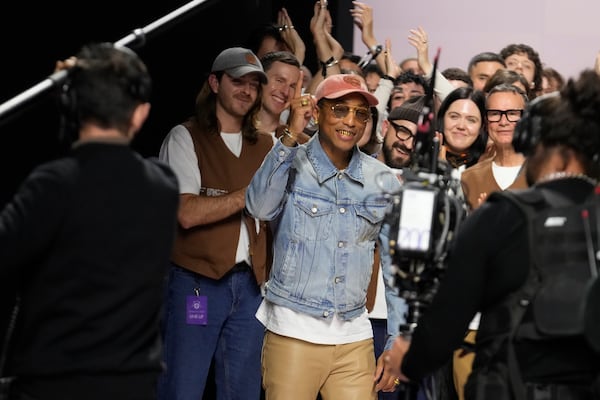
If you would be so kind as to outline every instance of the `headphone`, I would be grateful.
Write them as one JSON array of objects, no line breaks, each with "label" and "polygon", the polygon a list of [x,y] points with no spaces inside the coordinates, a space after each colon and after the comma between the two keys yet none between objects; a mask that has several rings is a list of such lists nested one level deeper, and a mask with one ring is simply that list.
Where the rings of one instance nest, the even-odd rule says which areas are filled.
[{"label": "headphone", "polygon": [[60,117],[60,122],[59,137],[60,141],[69,144],[73,142],[77,139],[79,127],[78,128],[77,107],[77,102],[75,90],[72,90],[70,77],[67,77],[64,82],[60,86],[58,92],[58,105]]},{"label": "headphone", "polygon": [[530,102],[525,109],[521,118],[516,125],[513,137],[512,144],[516,152],[523,153],[526,157],[532,154],[537,144],[540,140],[542,135],[541,122],[542,124],[542,118],[539,114],[539,109],[541,108],[544,101],[561,96],[559,92],[551,92],[537,97]]},{"label": "headphone", "polygon": [[[137,54],[129,48],[124,46],[116,46],[110,43],[101,43],[90,50],[88,54],[81,57],[84,61],[87,57],[93,61],[109,56],[116,66],[120,64],[124,66],[121,70],[122,77],[118,80],[122,84],[127,84],[122,89],[133,99],[142,102],[149,101],[152,85],[150,76],[145,69]],[[82,67],[75,65],[69,70],[66,78],[58,89],[58,103],[61,120],[60,139],[71,142],[77,139],[79,128],[79,111],[80,105],[78,100],[77,75],[83,72]],[[113,50],[118,50],[118,54],[109,54]],[[111,84],[116,85],[117,81]]]}]

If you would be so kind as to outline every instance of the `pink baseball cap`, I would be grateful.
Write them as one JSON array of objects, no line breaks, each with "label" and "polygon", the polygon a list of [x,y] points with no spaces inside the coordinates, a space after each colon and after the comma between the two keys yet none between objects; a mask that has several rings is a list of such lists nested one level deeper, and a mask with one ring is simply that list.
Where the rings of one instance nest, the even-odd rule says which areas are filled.
[{"label": "pink baseball cap", "polygon": [[357,93],[362,95],[366,100],[370,106],[374,106],[378,104],[378,99],[368,91],[364,79],[354,74],[335,74],[327,77],[318,84],[314,94],[317,102],[318,101],[323,98],[328,99],[335,99],[351,93]]}]

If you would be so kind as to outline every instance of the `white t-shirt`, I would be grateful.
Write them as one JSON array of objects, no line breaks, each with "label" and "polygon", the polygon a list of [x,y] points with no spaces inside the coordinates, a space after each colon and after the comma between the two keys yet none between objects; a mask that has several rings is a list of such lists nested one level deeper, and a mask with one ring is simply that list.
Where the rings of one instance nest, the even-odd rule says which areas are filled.
[{"label": "white t-shirt", "polygon": [[383,273],[380,268],[378,275],[375,302],[372,311],[368,315],[369,318],[378,319],[387,319],[387,306],[385,298],[385,285],[383,275]]},{"label": "white t-shirt", "polygon": [[366,311],[358,317],[350,321],[343,321],[335,315],[329,320],[294,311],[286,307],[278,306],[264,299],[256,313],[256,318],[270,331],[283,336],[291,337],[312,343],[330,345],[353,343],[374,337],[372,327]]},{"label": "white t-shirt", "polygon": [[492,164],[492,169],[493,175],[500,188],[504,190],[508,187],[515,181],[522,166],[506,166],[508,167],[497,165],[494,161]]}]

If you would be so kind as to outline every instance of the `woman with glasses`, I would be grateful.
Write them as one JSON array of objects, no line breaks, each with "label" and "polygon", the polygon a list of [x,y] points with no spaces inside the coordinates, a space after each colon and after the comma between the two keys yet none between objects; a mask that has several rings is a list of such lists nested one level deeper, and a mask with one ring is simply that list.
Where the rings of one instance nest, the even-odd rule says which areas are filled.
[{"label": "woman with glasses", "polygon": [[527,95],[520,89],[513,85],[501,84],[491,89],[486,98],[486,122],[488,135],[493,143],[495,153],[493,157],[482,161],[472,167],[465,170],[461,176],[461,183],[465,198],[470,209],[478,208],[491,192],[508,189],[527,188],[523,167],[525,160],[524,155],[515,151],[512,142],[516,124],[523,115],[523,111],[528,101]]},{"label": "woman with glasses", "polygon": [[[270,221],[273,227],[273,260],[269,278],[265,286],[265,297],[256,315],[266,328],[262,361],[263,383],[267,400],[288,400],[292,394],[297,400],[314,400],[320,392],[322,400],[376,400],[379,387],[374,380],[376,369],[373,342],[373,333],[366,306],[367,291],[373,269],[376,241],[389,241],[383,222],[388,204],[382,193],[399,191],[400,183],[389,167],[359,149],[357,145],[371,116],[369,108],[379,102],[367,89],[363,79],[355,75],[338,74],[326,77],[317,87],[311,102],[299,94],[291,103],[290,122],[310,109],[318,123],[318,130],[307,143],[298,144],[295,125],[290,125],[265,158],[263,164],[255,174],[246,192],[246,210],[255,218]],[[393,392],[397,376],[384,376],[380,382],[381,387]],[[382,269],[390,268],[390,257],[382,256]]]}]

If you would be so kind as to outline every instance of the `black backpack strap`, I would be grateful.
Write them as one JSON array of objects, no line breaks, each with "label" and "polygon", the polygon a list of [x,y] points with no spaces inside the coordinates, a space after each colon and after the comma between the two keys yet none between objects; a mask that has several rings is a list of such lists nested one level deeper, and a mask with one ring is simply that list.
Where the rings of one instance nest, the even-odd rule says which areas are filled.
[{"label": "black backpack strap", "polygon": [[543,199],[538,193],[529,189],[521,190],[495,192],[491,194],[488,200],[494,201],[502,198],[506,199],[516,206],[523,214],[527,218],[528,239],[532,264],[526,281],[513,298],[517,301],[511,308],[510,330],[506,339],[507,352],[508,374],[510,388],[516,400],[526,400],[526,389],[522,379],[514,347],[514,340],[516,333],[529,306],[540,284],[539,276],[539,272],[537,268],[538,260],[537,253],[535,249],[533,220],[536,214],[537,207],[543,206]]}]

